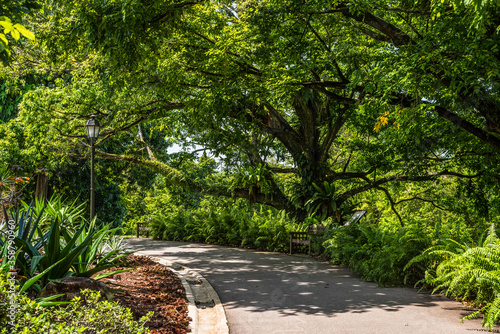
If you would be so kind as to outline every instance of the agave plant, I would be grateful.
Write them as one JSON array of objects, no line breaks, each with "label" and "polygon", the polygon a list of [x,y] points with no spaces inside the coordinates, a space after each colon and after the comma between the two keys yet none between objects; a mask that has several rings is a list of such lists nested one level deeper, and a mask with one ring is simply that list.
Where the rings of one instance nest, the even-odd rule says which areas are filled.
[{"label": "agave plant", "polygon": [[[27,209],[12,217],[15,222],[16,228],[14,243],[17,248],[16,264],[21,278],[20,282],[24,291],[29,288],[38,292],[48,281],[57,280],[69,276],[75,276],[90,277],[117,264],[112,262],[127,254],[116,255],[118,251],[112,251],[103,257],[98,259],[97,252],[102,243],[111,235],[115,233],[117,229],[111,229],[109,224],[99,229],[95,227],[95,220],[87,227],[83,221],[75,232],[66,227],[66,221],[59,216],[52,220],[47,232],[43,234],[39,225],[44,216],[44,209],[36,211],[31,204]],[[8,244],[5,232],[4,237],[0,239],[0,246],[4,255]],[[95,278],[99,279],[114,274],[115,272],[99,275]],[[8,213],[4,209],[4,215],[9,219]]]},{"label": "agave plant", "polygon": [[57,220],[64,223],[64,226],[74,232],[83,221],[84,203],[80,204],[77,204],[77,199],[70,203],[66,203],[63,199],[61,195],[56,195],[54,194],[46,203],[44,199],[36,199],[30,205],[23,201],[22,204],[24,210],[28,210],[31,206],[36,215],[45,212],[42,217],[40,223],[42,230],[47,230],[50,226],[52,220]]},{"label": "agave plant", "polygon": [[[97,273],[117,265],[115,261],[131,253],[125,253],[119,254],[120,249],[111,250],[105,255],[99,253],[99,251],[106,243],[106,242],[119,228],[111,229],[111,223],[106,225],[100,229],[96,230],[96,218],[91,223],[87,229],[83,224],[82,233],[78,236],[77,243],[84,243],[89,236],[92,238],[92,242],[84,249],[79,254],[76,261],[73,266],[73,269],[76,276],[85,277],[90,277]],[[98,274],[94,279],[101,279],[115,274],[120,272],[129,271],[129,269],[125,270],[121,270],[105,273]],[[66,239],[68,240],[70,236],[67,234]]]},{"label": "agave plant", "polygon": [[[0,235],[0,245],[1,249],[0,254],[1,258],[0,271],[5,274],[12,270],[8,255],[11,255],[15,263],[15,268],[20,277],[22,278],[21,283],[22,287],[20,291],[24,292],[47,274],[48,270],[30,277],[26,276],[30,271],[31,260],[24,248],[17,247],[17,251],[13,254],[9,253],[10,249],[10,244],[7,240],[8,234],[2,229]],[[3,213],[6,222],[14,219],[17,232],[13,242],[17,245],[15,240],[23,240],[34,249],[40,249],[48,234],[43,235],[39,229],[38,225],[43,214],[43,211],[36,215],[31,204],[23,213],[15,212],[16,214],[10,219],[4,205],[3,208]]]},{"label": "agave plant", "polygon": [[[43,239],[41,248],[34,247],[24,239],[16,238],[14,241],[17,247],[23,249],[23,252],[29,260],[23,259],[24,272],[26,276],[31,277],[35,276],[39,272],[44,272],[48,270],[46,275],[40,280],[40,284],[36,285],[34,289],[39,290],[50,280],[60,279],[74,274],[71,269],[78,256],[92,243],[92,234],[88,235],[86,239],[77,244],[79,237],[83,231],[81,227],[74,235],[70,237],[67,231],[61,232],[59,221],[53,220],[49,231],[47,237]],[[65,238],[66,243],[62,243]]]},{"label": "agave plant", "polygon": [[[14,241],[20,252],[16,259],[16,266],[20,269],[23,274],[29,272],[29,268],[31,264],[31,260],[26,247],[22,248],[18,246],[21,239],[25,243],[30,245],[30,247],[37,250],[41,249],[44,241],[48,238],[48,233],[43,234],[38,226],[43,215],[43,211],[36,215],[31,204],[26,211],[20,213],[15,210],[14,215],[11,215],[12,219],[8,215],[7,210],[3,206],[5,221],[14,220],[17,231]],[[0,247],[4,247],[7,243],[7,233],[3,230],[0,239]]]}]

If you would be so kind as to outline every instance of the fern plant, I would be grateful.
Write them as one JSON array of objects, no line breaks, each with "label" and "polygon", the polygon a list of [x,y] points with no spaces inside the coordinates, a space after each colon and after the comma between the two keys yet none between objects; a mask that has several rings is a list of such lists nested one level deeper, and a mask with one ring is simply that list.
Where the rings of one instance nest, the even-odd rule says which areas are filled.
[{"label": "fern plant", "polygon": [[490,329],[500,320],[500,242],[496,234],[494,224],[491,224],[487,237],[476,245],[471,246],[450,240],[443,244],[429,248],[421,255],[416,257],[408,263],[405,269],[425,259],[432,259],[436,265],[430,267],[425,276],[424,282],[434,287],[434,292],[443,292],[448,296],[464,301],[470,302],[472,306],[480,308],[461,320],[476,318],[480,313],[484,314],[482,325]]},{"label": "fern plant", "polygon": [[255,196],[259,193],[263,193],[266,197],[270,196],[271,199],[273,195],[273,185],[271,181],[272,177],[272,174],[269,169],[267,169],[266,165],[259,164],[255,167],[252,166],[242,169],[236,174],[230,187],[233,191],[238,188],[248,189],[251,200],[253,197],[253,202],[255,202]]},{"label": "fern plant", "polygon": [[328,231],[326,240],[323,244],[331,259],[335,263],[349,266],[364,279],[375,281],[381,285],[402,285],[405,281],[412,282],[424,275],[424,269],[416,267],[406,273],[403,268],[406,263],[431,245],[430,237],[417,225],[410,225],[404,228],[382,227],[374,224],[358,222],[347,226],[332,226]]}]

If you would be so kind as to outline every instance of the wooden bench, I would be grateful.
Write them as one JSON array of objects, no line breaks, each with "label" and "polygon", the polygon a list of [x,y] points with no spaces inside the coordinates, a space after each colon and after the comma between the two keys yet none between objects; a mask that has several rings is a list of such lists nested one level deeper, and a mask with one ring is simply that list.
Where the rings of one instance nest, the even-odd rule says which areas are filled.
[{"label": "wooden bench", "polygon": [[136,232],[136,237],[139,238],[141,232],[145,232],[148,239],[149,235],[149,230],[148,223],[137,223]]},{"label": "wooden bench", "polygon": [[319,235],[324,234],[325,230],[325,226],[321,225],[309,225],[307,231],[303,232],[289,232],[290,236],[290,256],[293,251],[293,244],[302,245],[308,245],[308,254],[310,254],[311,246],[311,237],[315,235]]},{"label": "wooden bench", "polygon": [[[310,224],[306,232],[289,232],[290,236],[290,256],[293,251],[293,244],[302,245],[308,245],[309,247],[308,253],[310,256],[311,244],[311,237],[316,235],[320,235],[324,234],[325,230],[325,225],[314,225]],[[364,210],[354,210],[352,217],[343,225],[346,226],[358,222],[364,215],[368,211]]]}]

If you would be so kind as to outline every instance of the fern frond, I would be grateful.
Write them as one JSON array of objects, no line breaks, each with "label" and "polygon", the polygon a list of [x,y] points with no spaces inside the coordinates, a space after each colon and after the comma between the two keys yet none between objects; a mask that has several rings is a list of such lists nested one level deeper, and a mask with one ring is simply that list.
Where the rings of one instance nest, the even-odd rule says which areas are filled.
[{"label": "fern frond", "polygon": [[491,330],[493,326],[497,323],[500,318],[500,297],[497,296],[494,301],[486,306],[487,310],[482,310],[484,313],[484,318],[482,324],[485,328],[486,327]]},{"label": "fern frond", "polygon": [[496,232],[494,223],[491,223],[490,227],[488,231],[488,234],[482,245],[484,247],[493,247],[497,244],[498,240],[498,238]]}]

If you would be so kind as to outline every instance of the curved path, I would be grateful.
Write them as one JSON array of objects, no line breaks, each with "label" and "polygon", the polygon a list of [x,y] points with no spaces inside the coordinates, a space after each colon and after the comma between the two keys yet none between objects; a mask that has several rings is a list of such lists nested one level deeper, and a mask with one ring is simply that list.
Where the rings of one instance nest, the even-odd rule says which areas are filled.
[{"label": "curved path", "polygon": [[409,288],[381,288],[375,283],[361,281],[352,274],[349,269],[305,257],[211,245],[179,242],[160,241],[141,238],[126,240],[129,247],[143,254],[182,264],[200,273],[211,283],[223,303],[231,334],[340,333],[390,334],[395,333],[449,334],[485,332],[478,320],[460,322],[461,317],[470,313],[463,305],[441,296],[419,293]]}]

